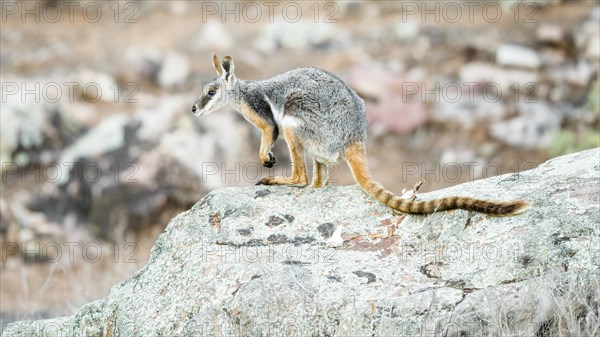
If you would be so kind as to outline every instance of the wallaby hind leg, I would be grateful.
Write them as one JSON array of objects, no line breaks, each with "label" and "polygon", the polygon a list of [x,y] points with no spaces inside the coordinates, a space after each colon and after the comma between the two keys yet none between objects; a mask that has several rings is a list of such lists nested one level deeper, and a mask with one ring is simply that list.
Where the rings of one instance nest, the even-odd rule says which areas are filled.
[{"label": "wallaby hind leg", "polygon": [[313,188],[320,188],[324,187],[328,185],[328,166],[325,164],[319,162],[315,159],[313,159],[313,177],[311,185],[308,187]]},{"label": "wallaby hind leg", "polygon": [[292,163],[292,177],[286,177],[281,176],[271,177],[267,177],[260,180],[256,185],[291,185],[303,187],[308,186],[308,181],[302,146],[297,137],[292,127],[284,127],[284,136],[289,149]]}]

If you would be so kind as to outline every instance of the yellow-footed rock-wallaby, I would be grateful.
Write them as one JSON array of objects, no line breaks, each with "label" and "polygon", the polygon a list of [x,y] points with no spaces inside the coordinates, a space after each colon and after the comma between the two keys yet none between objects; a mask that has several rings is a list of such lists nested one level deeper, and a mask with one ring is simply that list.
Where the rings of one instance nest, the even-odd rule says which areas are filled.
[{"label": "yellow-footed rock-wallaby", "polygon": [[327,184],[328,166],[342,159],[349,165],[355,180],[365,193],[394,210],[411,214],[429,214],[446,210],[461,209],[499,216],[519,214],[528,208],[528,202],[521,200],[503,202],[483,200],[461,196],[451,196],[433,200],[417,201],[412,198],[402,198],[387,190],[373,178],[367,165],[365,143],[367,135],[367,127],[364,101],[341,79],[327,71],[316,68],[300,68],[287,71],[266,79],[245,81],[235,78],[233,58],[226,56],[221,62],[213,53],[213,65],[219,75],[215,80],[205,85],[199,98],[192,107],[192,112],[200,117],[227,105],[234,107],[250,122],[262,131],[259,156],[264,166],[272,167],[275,162],[271,149],[278,136],[282,133],[289,148],[292,164],[292,177],[265,177],[256,184],[307,186],[308,180],[305,162],[305,154],[313,158],[314,172],[310,187],[319,188]]}]

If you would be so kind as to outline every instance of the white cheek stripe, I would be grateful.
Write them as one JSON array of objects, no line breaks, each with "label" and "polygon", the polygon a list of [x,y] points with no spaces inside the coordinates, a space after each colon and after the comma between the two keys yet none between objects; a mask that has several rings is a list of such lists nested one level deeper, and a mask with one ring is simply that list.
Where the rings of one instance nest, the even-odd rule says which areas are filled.
[{"label": "white cheek stripe", "polygon": [[206,113],[211,112],[211,108],[214,104],[215,102],[215,98],[209,100],[208,104],[204,107],[203,108],[203,113]]}]

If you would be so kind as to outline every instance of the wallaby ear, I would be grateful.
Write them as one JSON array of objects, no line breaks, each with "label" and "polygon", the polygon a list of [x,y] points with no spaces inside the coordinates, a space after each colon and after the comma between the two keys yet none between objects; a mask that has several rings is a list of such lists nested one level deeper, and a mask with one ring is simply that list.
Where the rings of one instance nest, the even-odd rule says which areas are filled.
[{"label": "wallaby ear", "polygon": [[226,81],[230,81],[229,80],[234,73],[234,63],[232,57],[229,56],[225,56],[223,59],[222,63],[222,67],[225,71],[225,77]]},{"label": "wallaby ear", "polygon": [[213,65],[218,75],[221,76],[223,72],[223,69],[215,52],[213,52]]}]

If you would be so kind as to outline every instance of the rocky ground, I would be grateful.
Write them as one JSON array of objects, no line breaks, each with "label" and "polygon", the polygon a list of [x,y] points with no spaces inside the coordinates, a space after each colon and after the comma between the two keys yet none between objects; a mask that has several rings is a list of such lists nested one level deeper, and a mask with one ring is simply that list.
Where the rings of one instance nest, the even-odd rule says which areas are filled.
[{"label": "rocky ground", "polygon": [[107,336],[216,335],[239,336],[418,336],[426,334],[462,337],[523,335],[530,336],[596,336],[600,331],[600,266],[598,262],[600,251],[600,179],[597,161],[600,150],[594,149],[553,159],[533,170],[481,180],[421,195],[422,200],[460,194],[499,200],[526,199],[531,207],[522,214],[509,217],[494,217],[462,211],[450,211],[427,216],[408,216],[396,213],[367,197],[355,186],[308,189],[289,187],[254,187],[221,189],[210,193],[190,209],[174,218],[157,240],[148,264],[138,272],[114,287],[106,298],[85,305],[73,316],[49,320],[17,323],[7,326],[6,336]]},{"label": "rocky ground", "polygon": [[[366,99],[370,129],[369,160],[375,177],[395,192],[427,177],[424,192],[476,179],[530,168],[557,154],[598,146],[600,31],[600,8],[593,2],[543,1],[515,6],[511,1],[495,6],[482,4],[456,18],[452,8],[430,1],[436,15],[423,15],[421,2],[338,2],[281,4],[270,16],[265,4],[257,3],[262,13],[258,18],[249,3],[239,2],[239,17],[227,13],[219,2],[162,2],[78,3],[71,15],[64,2],[3,3],[0,63],[2,82],[1,140],[2,182],[0,229],[2,248],[0,319],[4,321],[72,314],[79,305],[105,295],[110,286],[138,269],[149,258],[149,248],[172,216],[192,206],[208,192],[226,186],[250,186],[262,176],[286,170],[286,148],[281,140],[275,149],[279,164],[271,171],[258,166],[258,132],[232,111],[222,111],[198,120],[188,111],[203,83],[215,76],[209,59],[213,51],[234,56],[238,78],[262,78],[294,67],[313,65],[338,73]],[[333,169],[333,184],[353,183],[346,168]],[[295,23],[293,14],[297,4],[302,14]],[[502,16],[493,18],[492,11],[497,9]],[[57,11],[63,14],[59,20],[52,19]]]}]

